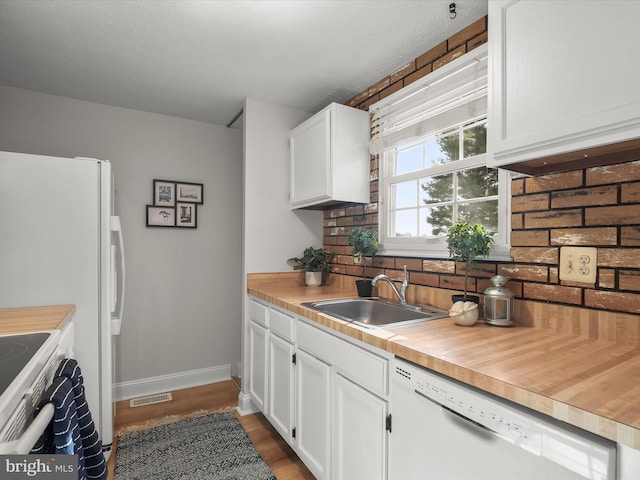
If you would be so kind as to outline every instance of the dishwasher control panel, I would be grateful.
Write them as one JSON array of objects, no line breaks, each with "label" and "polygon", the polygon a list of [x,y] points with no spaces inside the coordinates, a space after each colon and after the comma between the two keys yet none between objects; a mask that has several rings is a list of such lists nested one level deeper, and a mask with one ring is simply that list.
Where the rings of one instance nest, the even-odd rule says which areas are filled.
[{"label": "dishwasher control panel", "polygon": [[[575,461],[576,452],[587,452],[590,460],[589,472],[576,472],[588,478],[615,478],[616,448],[615,443],[542,414],[425,368],[417,366],[396,358],[394,362],[393,383],[408,391],[440,406],[442,415],[470,423],[477,428],[488,431],[533,454],[563,465],[571,464],[574,471],[581,469]],[[590,476],[597,472],[596,477]]]},{"label": "dishwasher control panel", "polygon": [[464,387],[426,371],[419,371],[412,375],[413,388],[416,393],[473,422],[480,427],[491,431],[537,455],[540,455],[542,446],[542,435],[532,419],[519,414],[516,410],[506,408],[480,392],[470,391],[468,387]]}]

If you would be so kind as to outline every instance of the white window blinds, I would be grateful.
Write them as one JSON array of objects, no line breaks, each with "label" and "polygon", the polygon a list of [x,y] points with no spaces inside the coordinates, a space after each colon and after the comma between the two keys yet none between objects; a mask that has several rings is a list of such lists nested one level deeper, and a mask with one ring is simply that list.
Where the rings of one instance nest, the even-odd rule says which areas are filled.
[{"label": "white window blinds", "polygon": [[408,86],[371,106],[369,111],[373,114],[371,148],[371,154],[377,154],[412,140],[438,132],[474,118],[487,115],[487,86],[488,64],[487,44],[486,44],[455,60]]}]

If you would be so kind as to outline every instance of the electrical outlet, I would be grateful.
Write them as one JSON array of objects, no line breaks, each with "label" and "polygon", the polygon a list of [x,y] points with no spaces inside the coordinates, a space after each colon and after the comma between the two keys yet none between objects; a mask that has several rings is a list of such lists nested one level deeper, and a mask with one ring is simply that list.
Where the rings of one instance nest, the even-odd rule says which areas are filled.
[{"label": "electrical outlet", "polygon": [[597,249],[590,247],[561,247],[560,252],[559,276],[561,280],[584,283],[595,283],[596,279],[597,265]]}]

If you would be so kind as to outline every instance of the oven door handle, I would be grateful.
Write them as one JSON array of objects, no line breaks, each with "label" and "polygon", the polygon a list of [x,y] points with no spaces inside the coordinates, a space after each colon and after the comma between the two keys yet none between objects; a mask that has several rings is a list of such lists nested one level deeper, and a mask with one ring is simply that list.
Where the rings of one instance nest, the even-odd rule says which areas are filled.
[{"label": "oven door handle", "polygon": [[55,410],[53,403],[48,403],[43,406],[39,413],[22,435],[22,437],[8,444],[13,444],[7,453],[10,454],[25,455],[29,453],[49,424],[53,418]]}]

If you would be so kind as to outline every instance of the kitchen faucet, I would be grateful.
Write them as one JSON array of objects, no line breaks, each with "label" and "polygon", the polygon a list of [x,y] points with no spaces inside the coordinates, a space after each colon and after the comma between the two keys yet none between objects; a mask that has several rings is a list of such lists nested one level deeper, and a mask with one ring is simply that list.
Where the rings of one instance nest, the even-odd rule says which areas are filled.
[{"label": "kitchen faucet", "polygon": [[401,304],[406,304],[406,292],[408,285],[408,280],[407,268],[405,264],[403,268],[404,272],[404,278],[400,290],[398,290],[393,280],[391,280],[388,276],[384,274],[380,274],[373,278],[371,283],[374,287],[379,280],[383,280],[390,284],[394,292],[397,296]]}]

